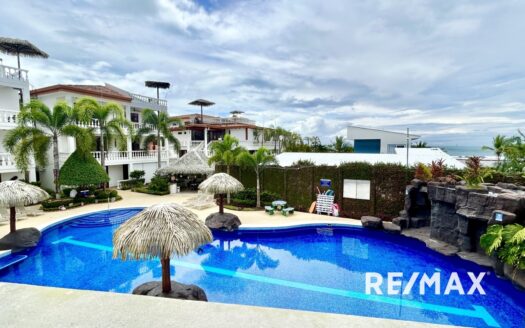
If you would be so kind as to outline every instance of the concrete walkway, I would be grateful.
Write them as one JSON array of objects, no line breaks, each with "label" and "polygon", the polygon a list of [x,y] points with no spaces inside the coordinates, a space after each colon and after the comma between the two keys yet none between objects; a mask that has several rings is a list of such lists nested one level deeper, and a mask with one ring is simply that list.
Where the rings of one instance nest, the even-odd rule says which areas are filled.
[{"label": "concrete walkway", "polygon": [[102,327],[106,328],[119,327],[183,327],[188,328],[205,327],[224,328],[228,327],[251,328],[290,327],[312,328],[317,327],[389,327],[393,328],[440,327],[444,326],[376,318],[300,311],[239,305],[169,299],[104,292],[86,291],[16,284],[0,283],[0,299],[5,300],[0,307],[0,327]]},{"label": "concrete walkway", "polygon": [[[0,327],[146,327],[151,326],[162,327],[265,327],[441,327],[436,325],[376,318],[310,312],[229,304],[197,302],[102,292],[66,289],[7,283],[0,283],[0,299],[5,300],[0,307]],[[17,222],[17,228],[32,227],[43,228],[53,223],[78,215],[113,208],[147,206],[159,203],[182,202],[195,195],[195,193],[182,193],[174,195],[157,196],[125,191],[120,191],[123,201],[107,204],[93,204],[64,211],[46,212],[42,215]],[[299,212],[287,217],[277,214],[270,216],[263,211],[235,211],[225,210],[239,215],[244,227],[274,227],[301,224],[325,223],[354,225],[361,226],[360,221],[351,219],[331,217]],[[218,206],[202,210],[194,210],[203,221],[209,213],[218,212]],[[0,237],[9,232],[9,224],[0,225]]]},{"label": "concrete walkway", "polygon": [[[113,203],[95,204],[91,204],[81,207],[74,208],[64,211],[46,212],[42,215],[22,220],[17,221],[17,228],[34,227],[41,229],[54,222],[60,221],[66,218],[95,211],[126,207],[137,207],[148,206],[160,203],[181,203],[189,198],[194,197],[197,193],[180,193],[173,195],[158,196],[128,191],[118,191],[124,199]],[[332,217],[300,212],[295,212],[295,214],[285,217],[278,213],[272,216],[268,215],[263,211],[231,211],[225,208],[225,212],[229,212],[237,214],[245,227],[256,226],[284,226],[292,224],[323,223],[334,223],[356,225],[361,225],[359,220]],[[202,210],[193,210],[203,221],[211,213],[218,211],[218,207],[214,206],[210,208]],[[9,231],[9,223],[6,221],[0,225],[0,236],[6,235]]]}]

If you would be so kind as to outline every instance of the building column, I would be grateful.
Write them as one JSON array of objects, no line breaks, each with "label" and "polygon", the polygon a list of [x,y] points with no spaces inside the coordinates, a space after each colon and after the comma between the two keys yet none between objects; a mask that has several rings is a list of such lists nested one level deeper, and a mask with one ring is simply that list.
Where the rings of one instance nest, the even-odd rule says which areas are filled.
[{"label": "building column", "polygon": [[204,149],[206,156],[208,153],[208,128],[205,128],[204,133],[204,140],[205,146],[204,144]]}]

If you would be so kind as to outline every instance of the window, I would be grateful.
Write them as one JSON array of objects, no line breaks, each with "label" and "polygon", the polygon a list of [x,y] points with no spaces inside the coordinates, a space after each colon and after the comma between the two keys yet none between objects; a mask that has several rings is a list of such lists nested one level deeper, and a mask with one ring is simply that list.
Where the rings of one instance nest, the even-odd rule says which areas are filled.
[{"label": "window", "polygon": [[344,179],[343,198],[359,199],[366,200],[370,200],[370,180],[358,180]]}]

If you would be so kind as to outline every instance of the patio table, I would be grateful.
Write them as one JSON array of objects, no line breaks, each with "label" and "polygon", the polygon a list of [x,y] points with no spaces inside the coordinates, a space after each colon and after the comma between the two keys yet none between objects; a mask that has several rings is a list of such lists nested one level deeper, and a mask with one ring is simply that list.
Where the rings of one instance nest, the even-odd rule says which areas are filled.
[{"label": "patio table", "polygon": [[287,203],[286,201],[282,200],[277,200],[272,202],[272,206],[278,210],[279,212],[282,208],[286,207]]}]

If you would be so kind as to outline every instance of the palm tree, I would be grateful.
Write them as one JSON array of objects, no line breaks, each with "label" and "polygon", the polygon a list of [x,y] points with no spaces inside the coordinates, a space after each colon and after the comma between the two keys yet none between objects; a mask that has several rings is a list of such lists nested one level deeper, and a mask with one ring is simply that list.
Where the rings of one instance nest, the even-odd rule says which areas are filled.
[{"label": "palm tree", "polygon": [[510,141],[509,139],[502,135],[497,135],[493,138],[492,147],[488,146],[483,146],[482,149],[485,150],[489,150],[494,151],[497,157],[497,162],[499,166],[500,162],[501,156],[504,152],[506,147],[509,145]]},{"label": "palm tree", "polygon": [[260,194],[261,194],[260,181],[260,174],[268,165],[276,162],[275,155],[271,154],[269,150],[261,146],[255,153],[251,154],[246,151],[241,153],[238,157],[238,161],[241,166],[244,167],[253,169],[256,175],[256,192],[257,198],[256,207],[261,207]]},{"label": "palm tree", "polygon": [[111,102],[104,104],[100,104],[96,99],[89,97],[83,97],[76,102],[74,107],[77,113],[79,120],[83,122],[88,122],[92,120],[97,120],[100,131],[100,160],[102,167],[105,167],[105,153],[112,141],[116,140],[120,148],[122,148],[126,145],[127,137],[123,127],[127,128],[130,134],[132,134],[133,130],[131,122],[125,118],[125,113],[121,106],[115,103]]},{"label": "palm tree", "polygon": [[342,136],[336,136],[334,143],[333,142],[332,147],[334,151],[339,153],[352,152],[353,150],[353,148],[347,144],[344,137]]},{"label": "palm tree", "polygon": [[178,124],[179,126],[183,126],[183,122],[177,118],[169,117],[166,112],[161,112],[157,113],[156,111],[149,109],[145,109],[142,113],[142,117],[143,127],[137,131],[137,139],[140,140],[144,135],[145,137],[143,141],[144,148],[146,148],[148,144],[153,143],[157,146],[157,156],[158,154],[157,167],[161,168],[161,153],[160,149],[161,141],[161,137],[162,137],[169,141],[178,153],[180,150],[180,142],[171,132],[170,127],[174,124]]},{"label": "palm tree", "polygon": [[426,148],[428,147],[427,142],[423,141],[418,141],[418,142],[410,146],[413,148]]},{"label": "palm tree", "polygon": [[[55,189],[58,198],[60,189],[59,190],[58,174],[60,166],[59,157],[58,140],[60,136],[75,136],[84,135],[84,138],[76,138],[83,142],[76,145],[79,150],[88,152],[92,145],[91,132],[75,125],[75,120],[77,116],[74,110],[66,103],[62,101],[57,102],[52,111],[39,100],[31,100],[31,102],[22,108],[19,115],[19,126],[9,132],[4,140],[4,144],[15,156],[17,163],[24,167],[31,155],[35,157],[37,163],[40,165],[47,163],[47,150],[52,146],[53,158],[53,166]],[[34,145],[30,145],[33,141]]]},{"label": "palm tree", "polygon": [[[240,148],[238,139],[226,133],[222,141],[213,142],[210,147],[212,154],[208,161],[210,165],[213,163],[222,164],[226,166],[226,173],[230,175],[231,166],[237,163],[238,155],[244,150],[241,146]],[[227,203],[230,204],[230,193],[227,193]]]}]

